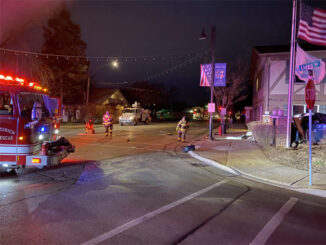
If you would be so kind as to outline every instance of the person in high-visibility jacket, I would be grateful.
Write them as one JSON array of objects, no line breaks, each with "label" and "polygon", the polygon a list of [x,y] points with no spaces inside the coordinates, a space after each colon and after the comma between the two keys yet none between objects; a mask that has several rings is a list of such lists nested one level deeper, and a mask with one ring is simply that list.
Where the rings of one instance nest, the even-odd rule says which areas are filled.
[{"label": "person in high-visibility jacket", "polygon": [[105,133],[107,137],[108,135],[109,131],[110,132],[110,136],[112,136],[113,126],[113,119],[109,112],[107,110],[106,112],[103,116],[103,124],[105,128]]},{"label": "person in high-visibility jacket", "polygon": [[85,133],[88,134],[95,134],[94,125],[93,126],[93,122],[91,119],[87,121],[85,127]]},{"label": "person in high-visibility jacket", "polygon": [[178,141],[180,141],[184,142],[186,137],[186,133],[189,127],[189,123],[186,117],[184,115],[181,120],[179,122],[176,128],[176,130],[178,133]]}]

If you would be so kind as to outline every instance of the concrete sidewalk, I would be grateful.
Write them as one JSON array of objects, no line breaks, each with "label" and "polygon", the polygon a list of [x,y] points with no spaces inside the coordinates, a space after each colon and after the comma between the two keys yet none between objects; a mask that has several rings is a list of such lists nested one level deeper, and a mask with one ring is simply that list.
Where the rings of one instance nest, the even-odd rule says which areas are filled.
[{"label": "concrete sidewalk", "polygon": [[229,129],[227,134],[222,136],[214,135],[215,140],[211,141],[206,136],[192,143],[196,146],[196,150],[190,153],[192,156],[209,164],[213,161],[216,163],[210,164],[223,170],[225,170],[225,166],[230,169],[230,173],[235,170],[242,176],[266,183],[293,190],[320,196],[326,197],[326,173],[313,173],[312,178],[313,185],[309,187],[309,175],[308,171],[296,169],[270,161],[266,156],[259,145],[254,140],[246,139],[240,139],[240,136],[246,134],[247,131],[243,125],[235,124]]}]

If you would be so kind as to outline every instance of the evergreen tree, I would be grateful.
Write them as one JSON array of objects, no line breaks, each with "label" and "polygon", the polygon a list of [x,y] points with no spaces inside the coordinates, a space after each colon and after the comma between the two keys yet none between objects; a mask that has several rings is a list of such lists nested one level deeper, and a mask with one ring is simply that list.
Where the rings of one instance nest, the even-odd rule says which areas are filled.
[{"label": "evergreen tree", "polygon": [[82,56],[86,58],[70,58],[57,56],[57,57],[50,56],[41,58],[43,63],[47,65],[52,71],[54,78],[49,84],[50,93],[55,96],[63,96],[63,103],[83,103],[86,80],[87,80],[87,71],[89,67],[89,63],[85,56],[86,44],[81,38],[80,28],[78,24],[73,23],[71,19],[70,13],[67,9],[65,3],[48,19],[47,26],[43,26],[43,31],[44,41],[42,49],[42,53],[49,54],[76,56]]}]

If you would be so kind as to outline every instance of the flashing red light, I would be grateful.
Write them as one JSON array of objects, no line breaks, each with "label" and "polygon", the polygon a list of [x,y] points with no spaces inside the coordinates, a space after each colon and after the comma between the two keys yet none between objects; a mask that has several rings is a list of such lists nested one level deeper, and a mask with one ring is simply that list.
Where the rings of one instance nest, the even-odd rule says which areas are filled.
[{"label": "flashing red light", "polygon": [[24,81],[25,80],[17,77],[15,80],[18,82],[23,83]]},{"label": "flashing red light", "polygon": [[8,80],[13,81],[13,78],[11,76],[7,76],[6,75],[5,80]]},{"label": "flashing red light", "polygon": [[[21,78],[17,77],[15,77],[15,80],[12,76],[0,74],[0,80],[10,81],[13,81],[9,83],[11,84],[9,85],[25,86],[23,85],[30,87],[40,91],[46,92],[49,90],[45,88],[42,88],[39,84],[32,82],[27,82],[26,85],[25,84],[25,80]],[[6,82],[2,81],[2,83],[4,83]]]}]

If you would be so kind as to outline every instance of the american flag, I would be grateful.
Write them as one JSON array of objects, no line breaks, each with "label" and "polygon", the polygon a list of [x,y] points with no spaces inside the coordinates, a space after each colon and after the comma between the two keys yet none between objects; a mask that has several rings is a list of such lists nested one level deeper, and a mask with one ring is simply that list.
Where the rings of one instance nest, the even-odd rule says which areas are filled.
[{"label": "american flag", "polygon": [[298,37],[308,42],[313,44],[326,46],[326,11],[322,9],[316,8],[315,9],[302,3],[301,6],[301,13],[300,20],[299,24]]},{"label": "american flag", "polygon": [[208,86],[209,88],[210,84],[212,71],[212,65],[210,64],[202,64],[200,65],[201,73],[200,86]]}]

